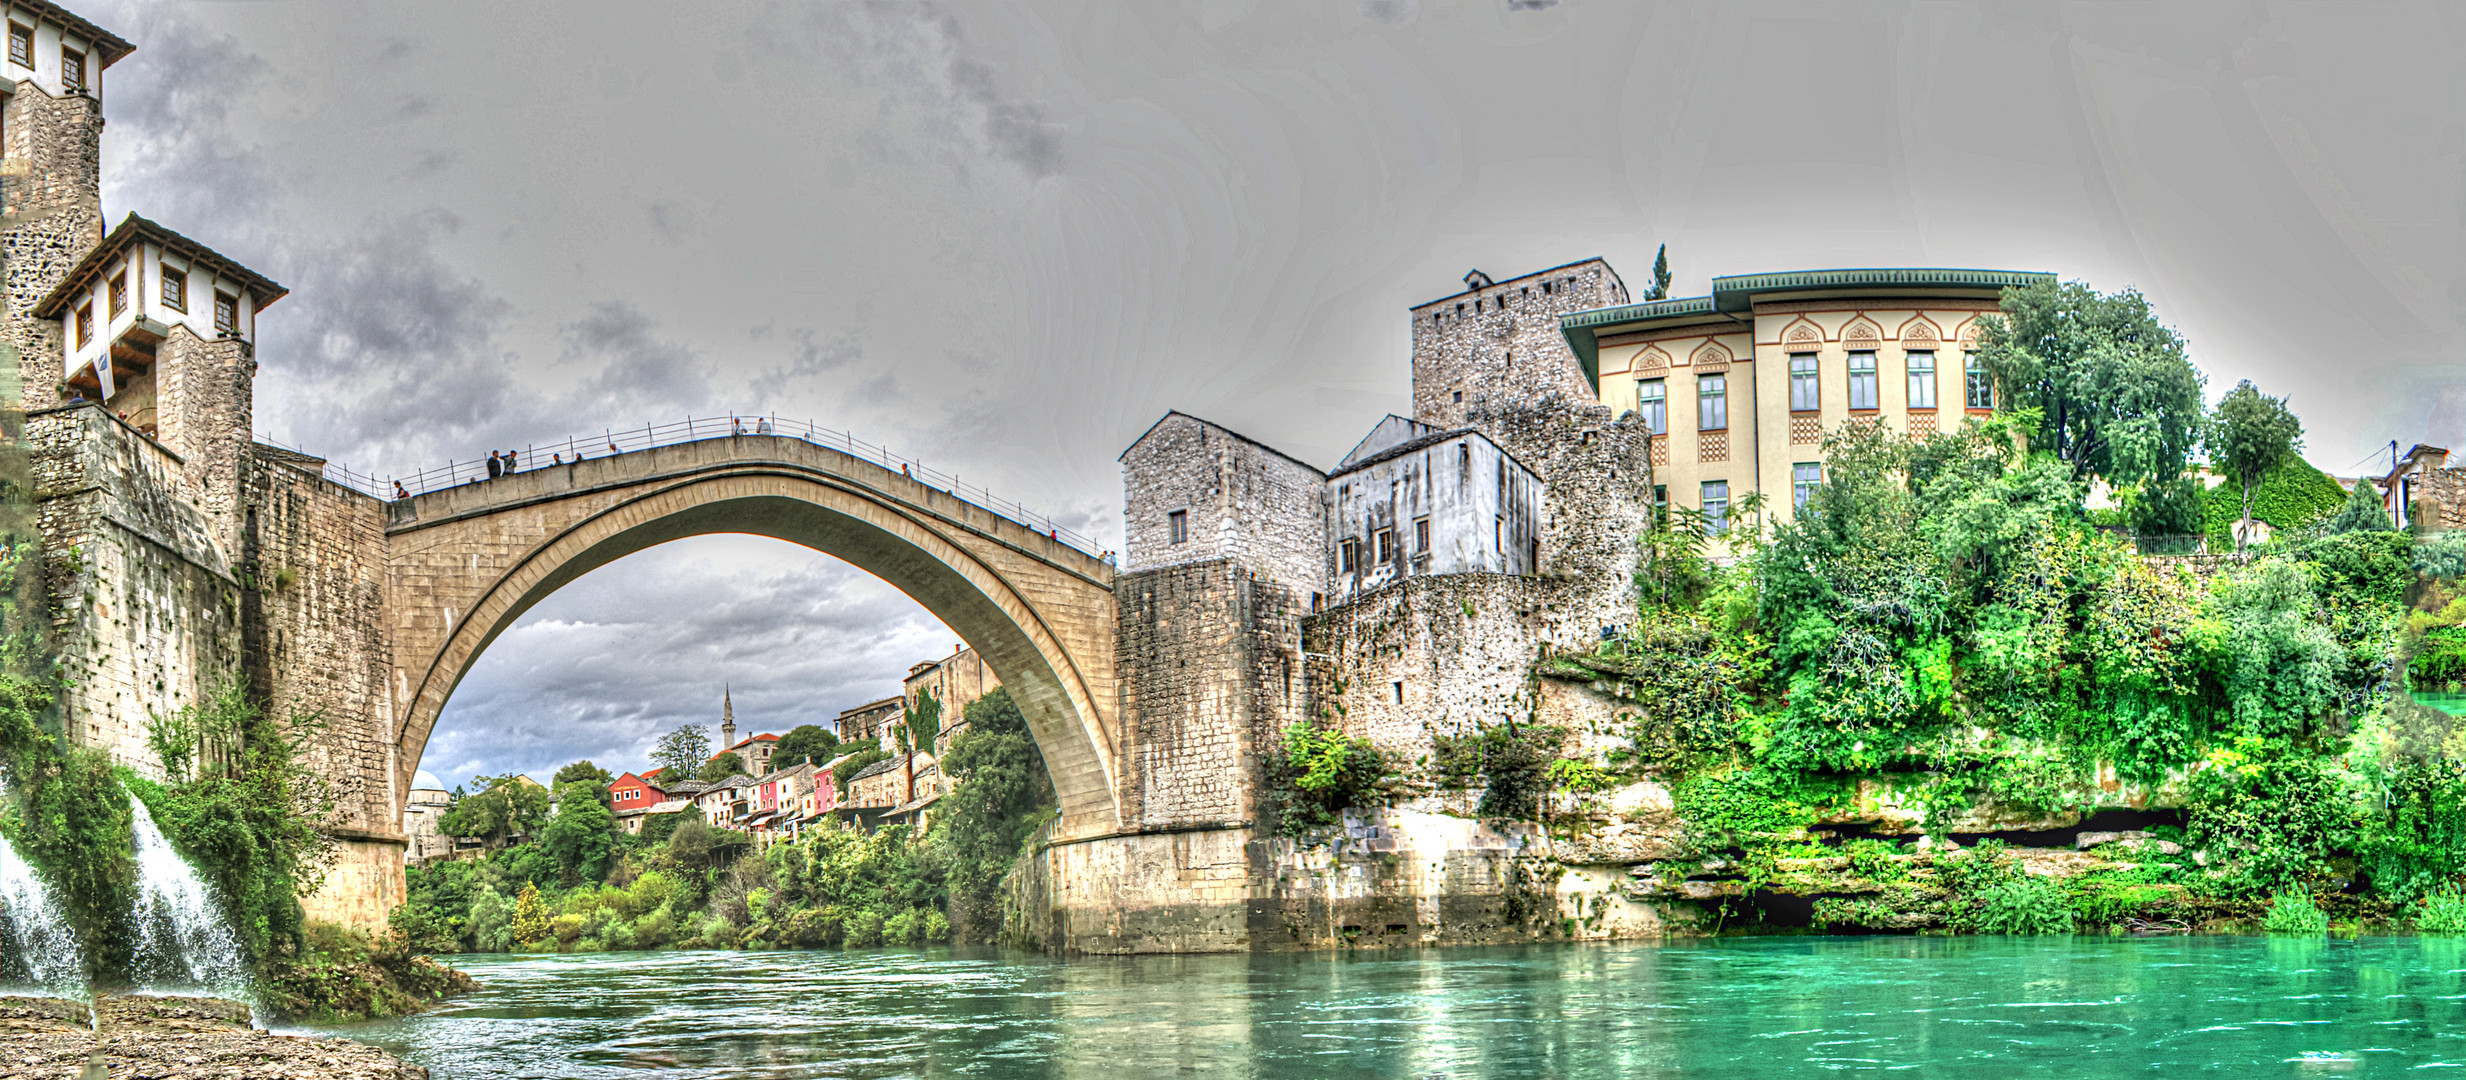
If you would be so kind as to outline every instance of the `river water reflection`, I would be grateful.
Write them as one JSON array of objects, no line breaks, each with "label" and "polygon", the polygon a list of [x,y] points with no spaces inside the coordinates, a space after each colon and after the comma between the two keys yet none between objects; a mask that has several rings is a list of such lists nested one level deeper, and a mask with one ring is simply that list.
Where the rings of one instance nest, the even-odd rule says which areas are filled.
[{"label": "river water reflection", "polygon": [[1370,1077],[1777,1077],[1874,1070],[1921,1076],[2376,1075],[2427,1067],[2466,1067],[2466,940],[2397,938],[2325,941],[2237,937],[2056,939],[1791,937],[1640,945],[1583,945],[1342,954],[1067,959],[942,949],[845,953],[682,953],[460,958],[485,990],[424,1017],[334,1030],[390,1048],[447,1080],[505,1077]]}]

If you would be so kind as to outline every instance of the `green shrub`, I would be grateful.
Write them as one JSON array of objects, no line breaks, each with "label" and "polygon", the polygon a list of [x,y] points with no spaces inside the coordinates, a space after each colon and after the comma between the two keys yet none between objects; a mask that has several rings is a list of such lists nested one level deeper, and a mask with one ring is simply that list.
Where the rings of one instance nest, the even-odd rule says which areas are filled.
[{"label": "green shrub", "polygon": [[1730,772],[1699,774],[1679,783],[1672,791],[1677,815],[1701,846],[1727,846],[1743,838],[1792,833],[1812,823],[1820,811],[1836,802],[1842,790],[1835,784],[1769,769],[1749,769]]},{"label": "green shrub", "polygon": [[[2303,528],[2334,516],[2346,505],[2349,495],[2346,489],[2298,456],[2289,456],[2282,464],[2263,475],[2252,495],[2252,517],[2280,531]],[[2233,551],[2233,525],[2241,518],[2243,506],[2241,485],[2231,482],[2208,489],[2205,510],[2205,527],[2211,551]]]},{"label": "green shrub", "polygon": [[922,913],[914,908],[898,912],[883,923],[882,938],[885,943],[902,945],[915,944],[921,939],[923,928]]},{"label": "green shrub", "polygon": [[1385,761],[1379,751],[1366,739],[1348,737],[1334,728],[1299,722],[1284,730],[1281,742],[1262,762],[1266,777],[1265,802],[1273,809],[1279,830],[1289,836],[1335,827],[1343,809],[1376,805],[1384,800],[1383,783],[1388,779]]},{"label": "green shrub", "polygon": [[1966,916],[1963,928],[1979,934],[2021,935],[2069,934],[2074,931],[2076,914],[2066,890],[2052,878],[2024,874],[2011,880],[1985,888],[1977,893],[1977,907]]},{"label": "green shrub", "polygon": [[514,941],[512,934],[513,903],[490,887],[484,885],[471,901],[469,924],[474,950],[483,953],[512,952]]},{"label": "green shrub", "polygon": [[2181,899],[2180,891],[2173,886],[2146,883],[2076,879],[2073,885],[2073,903],[2081,922],[2102,926],[2121,924],[2127,917],[2165,913],[2161,909],[2171,907]]},{"label": "green shrub", "polygon": [[2443,889],[2427,896],[2415,921],[2416,928],[2420,933],[2435,934],[2466,934],[2466,896],[2453,887]]},{"label": "green shrub", "polygon": [[882,945],[885,939],[886,921],[879,911],[869,909],[855,913],[845,923],[845,944],[852,948],[868,948]]},{"label": "green shrub", "polygon": [[2326,936],[2329,924],[2329,916],[2315,905],[2309,893],[2304,891],[2289,891],[2278,894],[2273,900],[2263,920],[2263,929],[2269,933],[2308,936]]},{"label": "green shrub", "polygon": [[1869,838],[1856,839],[1843,846],[1842,851],[1850,861],[1851,867],[1860,877],[1879,882],[1899,881],[1908,878],[1908,866],[1898,858],[1899,848],[1891,842]]}]

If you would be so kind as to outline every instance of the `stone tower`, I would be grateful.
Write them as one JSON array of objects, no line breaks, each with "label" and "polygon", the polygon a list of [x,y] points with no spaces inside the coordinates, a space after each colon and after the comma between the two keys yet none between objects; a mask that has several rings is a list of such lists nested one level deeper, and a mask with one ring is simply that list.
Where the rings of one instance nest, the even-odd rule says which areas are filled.
[{"label": "stone tower", "polygon": [[1466,291],[1411,308],[1414,419],[1444,430],[1461,429],[1476,412],[1505,413],[1557,394],[1566,404],[1591,404],[1596,397],[1561,332],[1559,318],[1568,313],[1628,303],[1623,282],[1606,262],[1597,257],[1496,283],[1477,269],[1465,276]]},{"label": "stone tower", "polygon": [[731,688],[723,687],[723,722],[721,726],[722,736],[720,751],[724,752],[735,744],[735,736],[736,726],[733,719]]},{"label": "stone tower", "polygon": [[52,292],[104,234],[99,174],[103,71],[135,50],[132,44],[50,3],[35,1],[8,5],[6,51],[0,57],[0,87],[7,95],[0,107],[0,256],[5,256],[5,286],[9,301],[0,311],[0,345],[14,354],[4,366],[16,376],[8,396],[29,411],[60,403],[62,345],[59,321],[33,314],[32,305]]}]

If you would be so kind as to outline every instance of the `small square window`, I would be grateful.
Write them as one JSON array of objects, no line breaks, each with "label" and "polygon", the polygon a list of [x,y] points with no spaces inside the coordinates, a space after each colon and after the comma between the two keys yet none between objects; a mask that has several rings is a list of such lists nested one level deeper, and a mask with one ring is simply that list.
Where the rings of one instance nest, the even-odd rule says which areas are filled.
[{"label": "small square window", "polygon": [[1462,391],[1458,390],[1452,392],[1452,403],[1461,403],[1463,399]]},{"label": "small square window", "polygon": [[1187,542],[1187,520],[1186,511],[1180,510],[1168,512],[1168,521],[1171,545],[1179,545]]},{"label": "small square window", "polygon": [[83,89],[85,85],[85,55],[63,47],[61,55],[62,82],[64,87],[70,89]]},{"label": "small square window", "polygon": [[161,302],[170,309],[186,313],[185,289],[186,281],[185,271],[164,267],[161,273]]},{"label": "small square window", "polygon": [[217,291],[215,299],[214,318],[216,329],[226,335],[237,336],[239,332],[237,317],[237,298],[233,295]]},{"label": "small square window", "polygon": [[110,279],[108,287],[108,299],[110,315],[115,318],[127,309],[128,303],[128,286],[126,273],[124,269]]},{"label": "small square window", "polygon": [[1427,554],[1430,549],[1430,525],[1427,517],[1416,519],[1414,523],[1415,545],[1416,554]]},{"label": "small square window", "polygon": [[9,25],[8,58],[11,62],[30,69],[34,67],[33,50],[33,30],[29,27],[12,22]]}]

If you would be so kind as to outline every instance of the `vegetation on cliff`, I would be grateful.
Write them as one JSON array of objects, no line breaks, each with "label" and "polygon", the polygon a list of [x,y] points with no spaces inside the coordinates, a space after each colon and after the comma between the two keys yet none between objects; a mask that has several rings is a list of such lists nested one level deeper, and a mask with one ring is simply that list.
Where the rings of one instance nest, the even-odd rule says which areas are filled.
[{"label": "vegetation on cliff", "polygon": [[690,813],[660,816],[674,823],[630,837],[597,811],[604,790],[584,779],[559,786],[556,809],[536,843],[513,845],[477,859],[439,862],[409,871],[410,897],[391,914],[391,924],[416,952],[578,951],[713,948],[863,947],[948,940],[991,940],[998,927],[997,893],[1003,876],[1054,807],[1054,793],[1023,716],[1006,690],[997,689],[966,707],[967,728],[953,739],[941,767],[961,782],[941,801],[926,832],[895,825],[868,834],[832,823],[763,847],[749,834],[712,827]]},{"label": "vegetation on cliff", "polygon": [[[2455,718],[2415,703],[2407,692],[2451,678],[2444,639],[2466,620],[2455,573],[2460,537],[2413,538],[2364,511],[2323,513],[2243,560],[2165,566],[2089,524],[2080,483],[2062,461],[2013,437],[2039,423],[2027,410],[1924,439],[1855,426],[1832,437],[1825,481],[1788,525],[1736,524],[1725,538],[1738,558],[1722,566],[1664,540],[1693,565],[1648,567],[1638,626],[1589,654],[1545,662],[1543,676],[1587,681],[1629,702],[1637,733],[1607,764],[1669,783],[1696,857],[1671,864],[1678,877],[1724,877],[1740,885],[1725,904],[1766,889],[1820,897],[1818,923],[1884,929],[1934,925],[1994,932],[2292,910],[2291,895],[2343,915],[2407,921],[2466,879],[2466,737]],[[1941,840],[2127,805],[2149,810],[2150,827],[2048,870],[2064,881],[1991,880],[1956,870]],[[1886,817],[1889,803],[1918,818],[1934,848],[1893,847],[1901,878],[1810,869],[1840,856],[1844,825]],[[1704,582],[1686,593],[1652,586],[1672,579]],[[1662,530],[1703,528],[1679,511]]]}]

